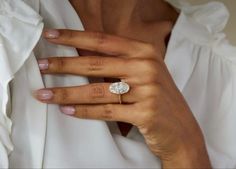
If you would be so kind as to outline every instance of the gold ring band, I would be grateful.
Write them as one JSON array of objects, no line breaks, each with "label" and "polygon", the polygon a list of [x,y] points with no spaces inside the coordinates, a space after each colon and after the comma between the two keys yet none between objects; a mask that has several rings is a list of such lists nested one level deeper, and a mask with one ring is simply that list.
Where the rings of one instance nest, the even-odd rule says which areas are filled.
[{"label": "gold ring band", "polygon": [[119,103],[122,104],[122,96],[123,95],[119,94]]}]

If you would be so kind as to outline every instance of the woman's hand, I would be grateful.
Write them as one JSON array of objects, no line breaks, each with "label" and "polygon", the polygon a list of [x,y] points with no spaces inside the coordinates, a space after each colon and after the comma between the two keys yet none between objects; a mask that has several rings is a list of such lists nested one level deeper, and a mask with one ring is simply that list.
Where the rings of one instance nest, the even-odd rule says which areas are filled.
[{"label": "woman's hand", "polygon": [[109,89],[110,83],[99,83],[73,87],[61,88],[40,89],[36,93],[37,99],[45,103],[61,105],[61,111],[65,114],[80,118],[127,122],[137,126],[144,137],[148,146],[153,153],[161,158],[164,168],[175,167],[179,168],[184,167],[189,168],[193,167],[206,168],[211,168],[205,146],[204,140],[200,129],[183,97],[177,88],[171,77],[163,60],[163,55],[158,48],[146,43],[129,39],[108,35],[101,33],[66,30],[49,30],[44,33],[45,38],[50,42],[62,45],[67,45],[82,49],[105,54],[102,56],[64,57],[51,57],[47,59],[39,60],[39,66],[43,74],[71,74],[94,77],[103,77],[118,78],[130,85],[130,91],[122,96],[122,100],[124,104],[119,104],[119,99],[118,95],[110,93]]}]

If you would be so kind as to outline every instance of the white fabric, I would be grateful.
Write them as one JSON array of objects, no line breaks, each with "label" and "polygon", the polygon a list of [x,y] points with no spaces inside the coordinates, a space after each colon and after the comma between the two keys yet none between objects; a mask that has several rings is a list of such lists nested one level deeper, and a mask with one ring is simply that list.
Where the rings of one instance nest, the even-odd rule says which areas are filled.
[{"label": "white fabric", "polygon": [[8,84],[12,79],[14,75],[23,65],[25,61],[29,56],[33,48],[37,42],[40,36],[43,25],[41,21],[42,18],[36,13],[27,5],[21,1],[0,0],[0,94],[1,92],[0,99],[0,168],[7,167],[8,165],[8,160],[7,156],[9,152],[13,150],[13,146],[10,140],[9,135],[11,131],[11,120],[7,116],[7,110],[9,105],[8,101],[9,99],[9,95]]},{"label": "white fabric", "polygon": [[[41,104],[32,97],[32,91],[43,87],[80,85],[89,83],[86,77],[68,76],[46,76],[42,78],[37,66],[36,57],[41,58],[51,56],[73,56],[78,54],[73,48],[50,44],[39,38],[44,23],[47,28],[65,28],[83,30],[82,23],[70,4],[68,0],[0,0],[0,94],[0,150],[0,168],[25,168],[83,168],[87,167],[106,168],[160,168],[160,160],[151,153],[137,129],[133,128],[127,137],[122,137],[117,129],[115,123],[108,123],[101,121],[84,120],[68,117],[60,113],[57,106]],[[236,134],[234,130],[236,125],[236,48],[228,43],[222,30],[227,22],[229,14],[224,5],[215,2],[199,6],[191,6],[181,1],[167,0],[182,11],[172,32],[165,59],[168,68],[176,84],[186,99],[203,131],[212,164],[216,168],[236,168]],[[13,79],[9,91],[9,82]],[[13,125],[11,132],[11,120]]]}]

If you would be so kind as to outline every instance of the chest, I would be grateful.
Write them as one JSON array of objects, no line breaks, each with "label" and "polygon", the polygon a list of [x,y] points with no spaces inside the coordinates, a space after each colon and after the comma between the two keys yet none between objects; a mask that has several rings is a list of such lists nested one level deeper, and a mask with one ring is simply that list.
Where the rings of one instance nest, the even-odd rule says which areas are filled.
[{"label": "chest", "polygon": [[[137,9],[137,12],[132,12],[135,13],[131,15],[125,10],[121,9],[118,7],[108,6],[108,10],[100,9],[106,7],[99,6],[100,0],[91,1],[90,3],[92,3],[96,5],[92,8],[97,8],[95,9],[89,9],[92,5],[89,8],[88,5],[89,3],[85,3],[83,0],[81,1],[70,0],[70,2],[80,18],[85,30],[90,31],[97,31],[129,38],[153,44],[154,45],[164,52],[165,52],[169,36],[173,27],[176,17],[177,19],[177,14],[171,10],[166,13],[162,19],[160,16],[156,15],[157,11],[152,11]],[[139,13],[149,13],[150,16],[145,19],[146,20],[141,19],[141,15],[143,15]],[[125,6],[130,6],[127,2]],[[147,18],[151,17],[150,22]],[[114,0],[114,4],[115,4],[117,0]],[[172,16],[168,16],[170,12]]]}]

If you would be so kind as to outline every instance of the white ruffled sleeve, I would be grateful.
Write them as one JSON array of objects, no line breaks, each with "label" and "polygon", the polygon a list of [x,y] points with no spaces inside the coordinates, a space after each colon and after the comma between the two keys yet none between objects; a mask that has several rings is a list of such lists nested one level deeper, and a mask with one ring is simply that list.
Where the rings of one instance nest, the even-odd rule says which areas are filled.
[{"label": "white ruffled sleeve", "polygon": [[[199,12],[195,12],[195,20],[205,26],[210,35],[208,44],[209,50],[207,54],[208,58],[207,80],[207,91],[205,92],[207,96],[205,115],[197,118],[201,119],[201,125],[204,131],[207,143],[208,151],[214,168],[236,168],[236,94],[236,47],[230,44],[224,32],[224,29],[228,21],[230,15],[223,3],[214,2],[208,4],[204,7]],[[204,18],[204,13],[208,15]]]},{"label": "white ruffled sleeve", "polygon": [[175,82],[185,98],[200,126],[204,135],[209,155],[213,168],[236,168],[236,81],[236,47],[230,44],[223,31],[229,17],[229,12],[223,3],[215,2],[211,2],[206,4],[193,6],[189,5],[182,0],[167,0],[181,10],[180,16],[173,30],[167,51],[166,62],[170,72]]},{"label": "white ruffled sleeve", "polygon": [[10,118],[8,117],[10,108],[9,96],[10,98],[9,82],[13,79],[14,75],[21,67],[29,56],[37,42],[40,37],[43,28],[42,19],[32,8],[27,5],[21,0],[0,0],[0,168],[8,168],[8,157],[9,153],[13,150],[13,146],[10,137],[12,124]]}]

